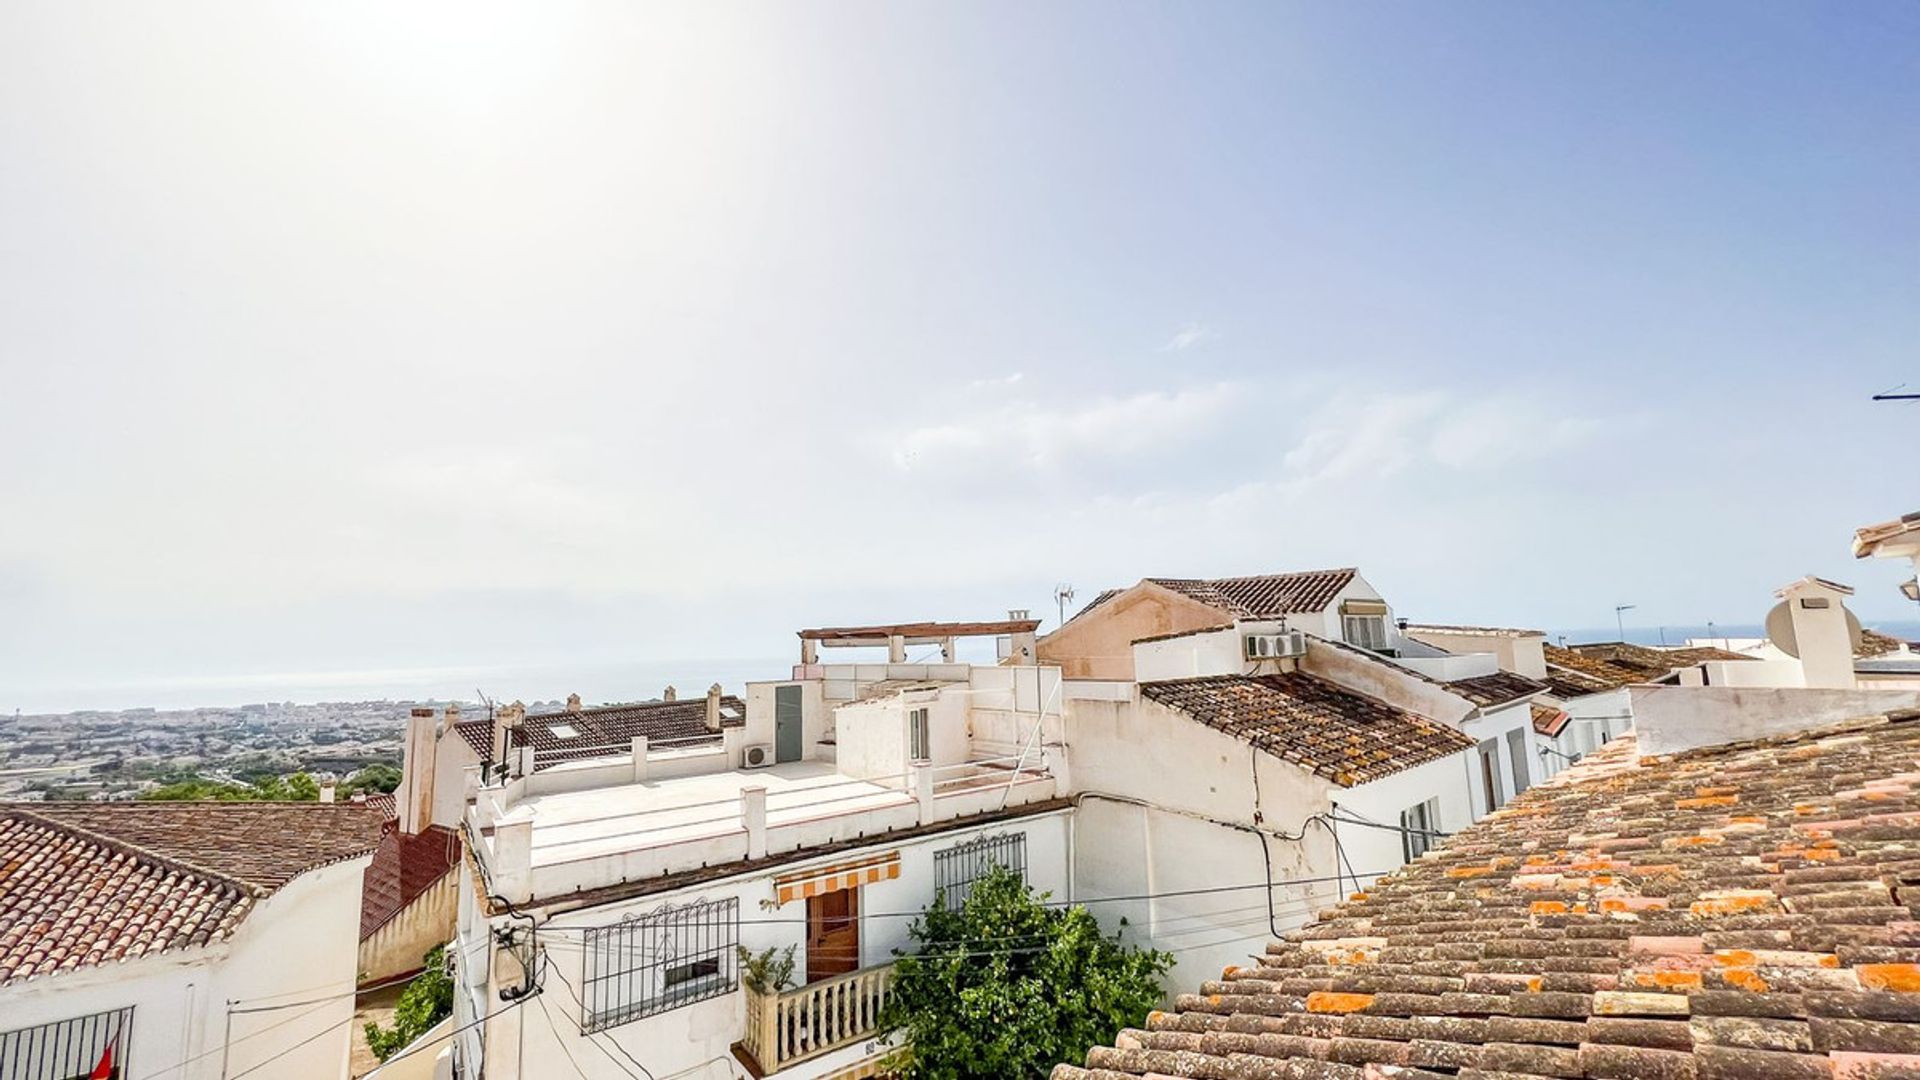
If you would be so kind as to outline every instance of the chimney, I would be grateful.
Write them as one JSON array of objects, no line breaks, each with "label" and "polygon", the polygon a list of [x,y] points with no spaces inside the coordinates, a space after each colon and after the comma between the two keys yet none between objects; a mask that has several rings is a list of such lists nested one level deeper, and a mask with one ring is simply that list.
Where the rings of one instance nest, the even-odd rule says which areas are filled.
[{"label": "chimney", "polygon": [[566,710],[571,713],[579,713],[582,709],[582,701],[579,693],[572,693],[567,697]]},{"label": "chimney", "polygon": [[668,702],[672,702],[677,700],[677,691],[674,686],[669,685],[664,688],[662,695],[662,700]]},{"label": "chimney", "polygon": [[720,706],[722,691],[720,684],[716,683],[710,687],[706,697],[705,724],[710,731],[719,731],[721,727]]},{"label": "chimney", "polygon": [[432,823],[434,774],[436,770],[437,744],[435,725],[436,711],[430,707],[416,707],[411,710],[407,724],[402,769],[402,780],[396,792],[396,812],[402,833],[416,836]]},{"label": "chimney", "polygon": [[516,701],[498,709],[494,729],[494,761],[497,766],[507,766],[515,762],[518,742],[516,734],[525,720],[525,707],[522,702]]},{"label": "chimney", "polygon": [[329,781],[320,785],[318,791],[318,802],[325,804],[335,803],[336,791],[335,782]]}]

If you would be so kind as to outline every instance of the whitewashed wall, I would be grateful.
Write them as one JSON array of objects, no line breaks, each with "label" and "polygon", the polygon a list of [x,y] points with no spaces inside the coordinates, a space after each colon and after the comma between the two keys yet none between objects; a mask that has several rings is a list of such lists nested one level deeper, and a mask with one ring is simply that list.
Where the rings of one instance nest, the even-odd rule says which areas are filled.
[{"label": "whitewashed wall", "polygon": [[[223,1040],[230,1040],[227,1076],[261,1066],[249,1076],[269,1080],[321,1080],[346,1076],[355,975],[361,878],[369,859],[360,858],[305,873],[257,905],[231,941],[207,948],[168,953],[85,969],[0,988],[0,1030],[13,1030],[133,1005],[133,1037],[124,1072],[141,1080],[217,1080],[221,1074]],[[332,999],[294,1009],[235,1014],[228,1028],[227,1002],[234,999],[244,1009],[317,999]]]},{"label": "whitewashed wall", "polygon": [[[530,1080],[555,1074],[547,1064],[572,1057],[586,1077],[611,1080],[632,1075],[613,1064],[598,1044],[618,1044],[658,1076],[729,1078],[745,1075],[730,1056],[730,1047],[744,1036],[745,991],[686,1005],[615,1027],[589,1038],[579,1035],[580,1010],[564,984],[579,992],[585,976],[582,928],[615,924],[625,917],[698,901],[736,900],[741,918],[739,943],[753,952],[796,945],[796,982],[805,979],[805,903],[775,904],[774,878],[896,850],[901,855],[900,877],[861,887],[861,965],[890,963],[895,949],[909,946],[912,919],[931,901],[935,890],[935,853],[982,836],[1019,832],[1025,835],[1028,879],[1036,889],[1064,898],[1069,884],[1069,811],[1059,811],[960,829],[895,844],[880,840],[869,846],[780,865],[758,874],[556,915],[539,937],[565,978],[551,977],[543,999],[515,1012],[528,1014],[521,1022],[490,1024],[486,1074],[493,1080]],[[501,959],[485,998],[497,1009],[497,990],[519,982],[520,968],[510,959]],[[473,955],[485,948],[486,930],[469,910],[464,935]],[[811,1076],[839,1061],[832,1056],[780,1075]],[[513,921],[502,917],[491,922],[502,927]]]}]

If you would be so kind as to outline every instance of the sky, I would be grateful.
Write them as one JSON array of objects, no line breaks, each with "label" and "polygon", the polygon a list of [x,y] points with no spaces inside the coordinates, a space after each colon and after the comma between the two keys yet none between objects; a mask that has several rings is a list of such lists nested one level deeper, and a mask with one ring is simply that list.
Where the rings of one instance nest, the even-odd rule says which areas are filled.
[{"label": "sky", "polygon": [[[1920,9],[1902,1],[1845,3],[521,4],[27,3],[0,6],[0,707],[54,708],[242,678],[269,695],[297,673],[515,669],[789,655],[798,626],[1052,611],[1058,582],[1087,598],[1144,576],[1218,576],[1353,564],[1414,620],[1603,627],[1624,602],[1638,623],[1758,623],[1779,585],[1810,571],[1854,584],[1866,622],[1914,618],[1893,563],[1851,559],[1851,530],[1920,507],[1912,465],[1920,406],[1868,400],[1920,371]],[[568,687],[507,686],[502,696],[553,697]]]}]

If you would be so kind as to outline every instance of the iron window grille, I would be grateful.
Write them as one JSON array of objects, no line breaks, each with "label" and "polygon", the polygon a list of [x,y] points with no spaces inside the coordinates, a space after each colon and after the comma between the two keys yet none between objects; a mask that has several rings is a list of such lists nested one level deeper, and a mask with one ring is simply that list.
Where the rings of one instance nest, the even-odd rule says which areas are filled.
[{"label": "iron window grille", "polygon": [[587,928],[584,937],[585,962],[582,1033],[596,1032],[688,1004],[729,994],[737,988],[738,902],[736,897],[666,908],[641,916],[630,916],[608,926]]},{"label": "iron window grille", "polygon": [[126,1077],[131,1046],[133,1006],[12,1031],[0,1033],[0,1080],[70,1080],[92,1076],[103,1065],[110,1065],[106,1075],[114,1080]]},{"label": "iron window grille", "polygon": [[986,875],[991,866],[1005,867],[1026,882],[1026,835],[1021,832],[978,838],[935,853],[936,884],[947,910],[958,910],[970,894],[972,885]]}]

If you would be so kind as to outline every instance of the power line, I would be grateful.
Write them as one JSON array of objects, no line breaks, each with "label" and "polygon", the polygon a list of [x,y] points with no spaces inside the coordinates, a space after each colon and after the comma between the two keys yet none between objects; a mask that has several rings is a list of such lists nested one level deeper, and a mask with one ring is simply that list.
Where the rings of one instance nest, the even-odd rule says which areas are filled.
[{"label": "power line", "polygon": [[[1334,876],[1300,877],[1269,881],[1125,895],[1088,897],[1072,900],[1039,900],[1041,906],[1052,908],[1068,908],[1100,903],[1119,903],[1148,901],[1187,896],[1213,895],[1232,892],[1338,883],[1354,877],[1380,877],[1394,871],[1390,870],[1360,872],[1350,871]],[[736,921],[741,925],[806,925],[806,917],[785,918],[743,918]],[[585,933],[601,929],[597,926],[558,926],[549,922],[539,926],[541,933]],[[863,912],[861,918],[920,918],[927,914],[925,910],[901,912]],[[1398,831],[1396,827],[1380,826]]]}]

